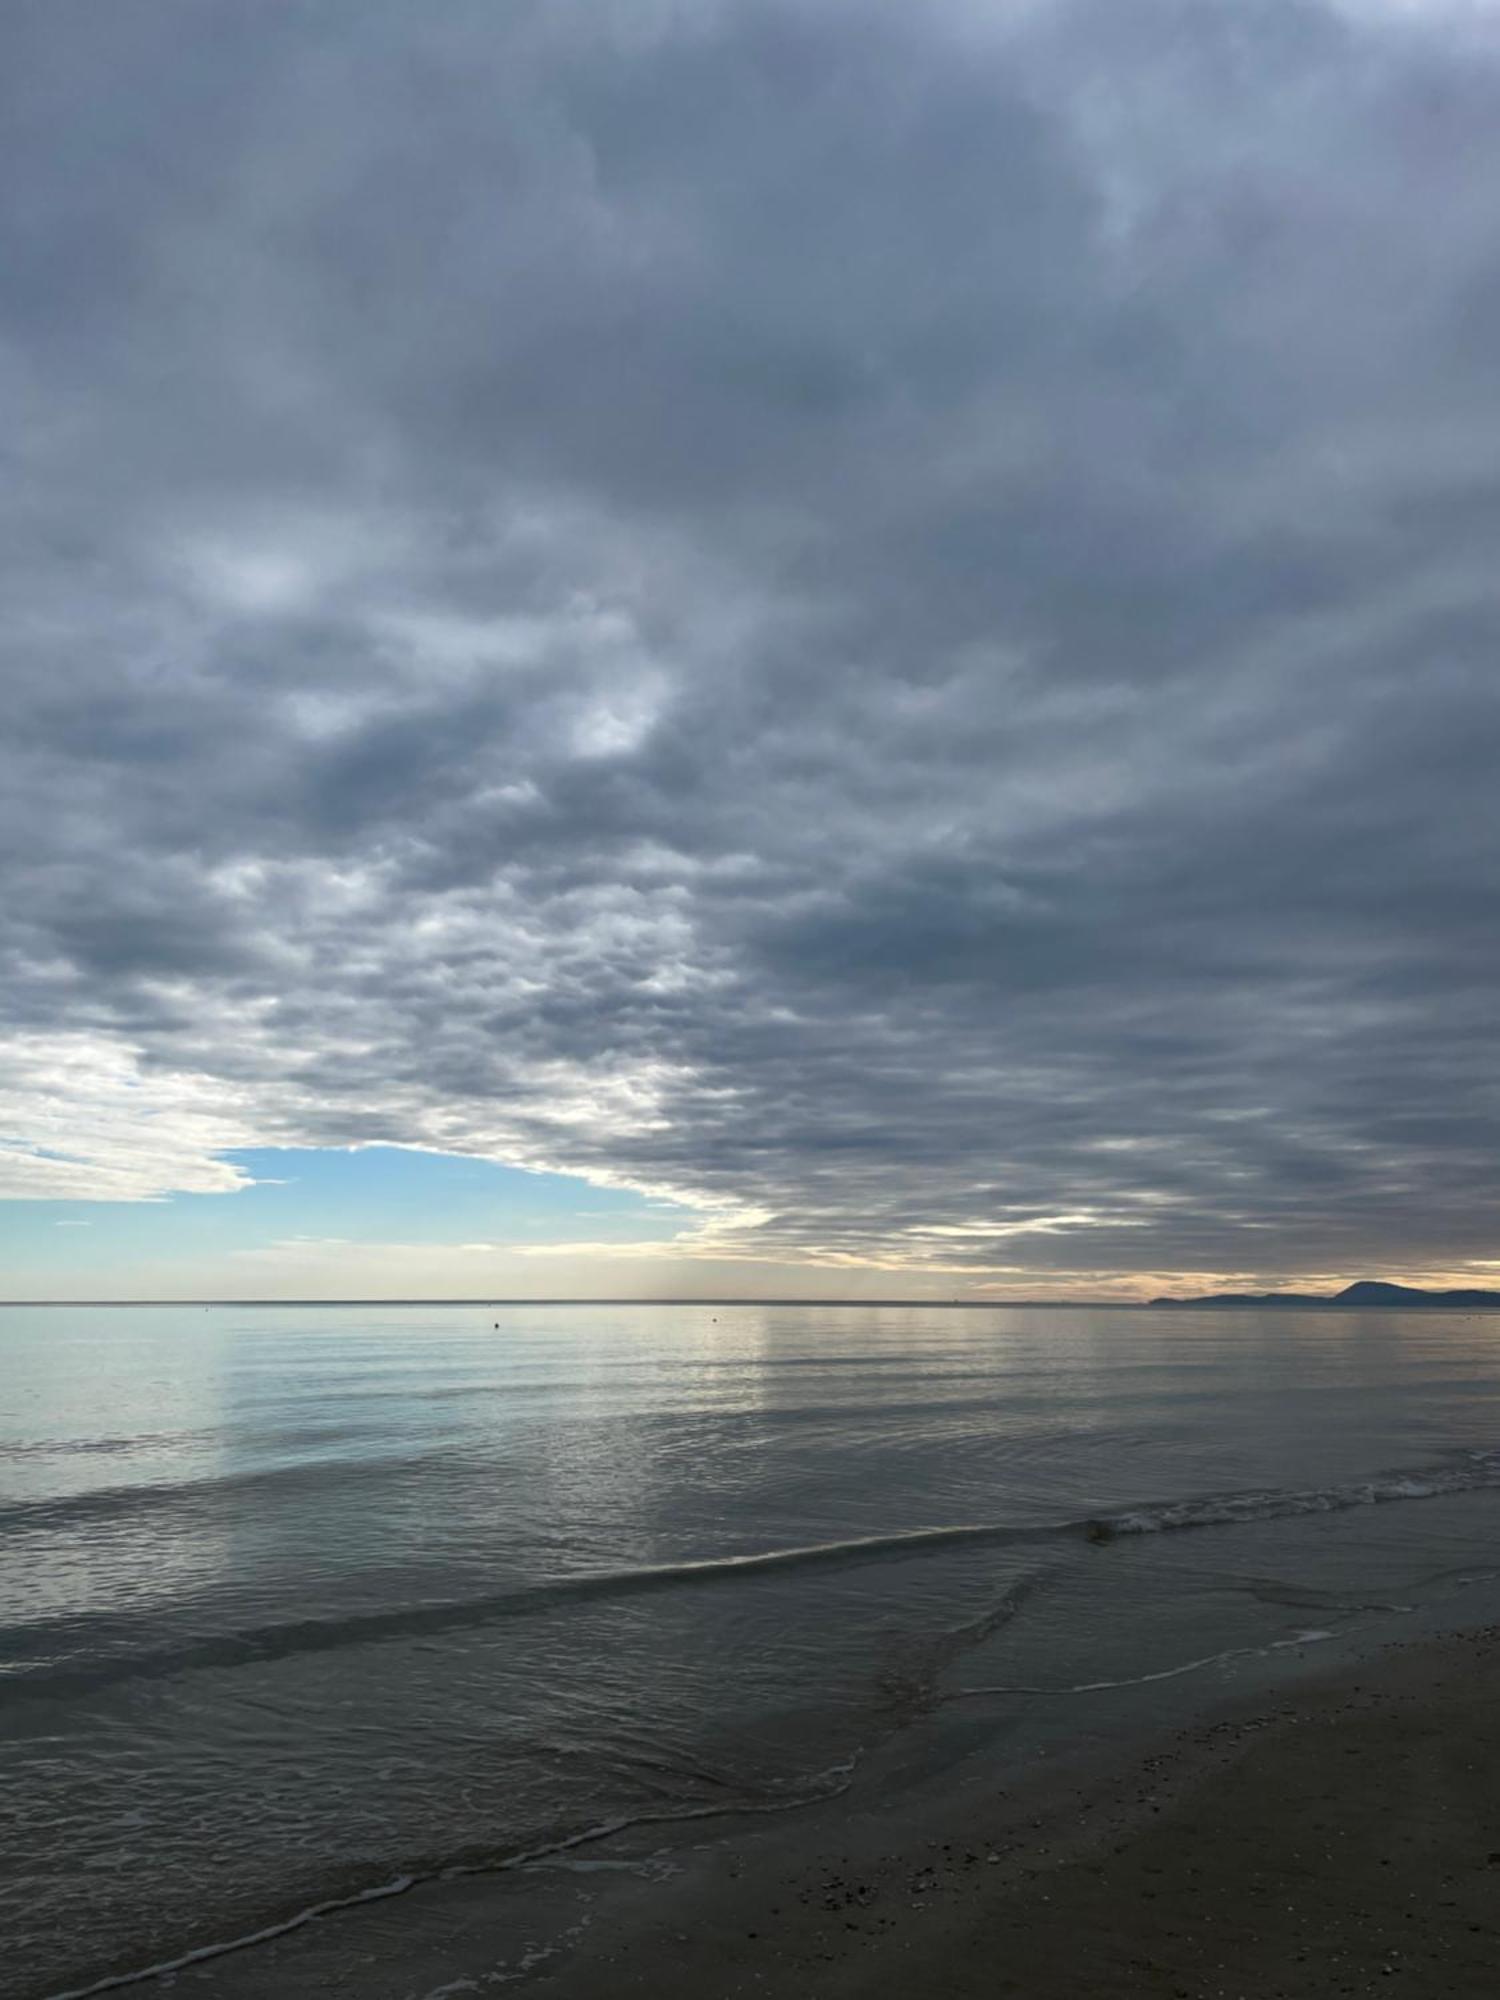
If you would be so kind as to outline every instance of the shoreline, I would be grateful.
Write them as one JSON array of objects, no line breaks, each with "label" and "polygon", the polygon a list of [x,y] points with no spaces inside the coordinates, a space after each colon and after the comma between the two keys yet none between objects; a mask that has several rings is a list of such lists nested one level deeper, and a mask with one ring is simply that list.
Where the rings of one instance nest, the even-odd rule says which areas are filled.
[{"label": "shoreline", "polygon": [[1174,1996],[1174,2000],[1265,2000],[1380,1991],[1435,2000],[1500,1991],[1500,1625],[1453,1636],[1400,1642],[1357,1662],[1239,1697],[1198,1721],[1109,1752],[1004,1774],[981,1742],[918,1776],[924,1744],[906,1738],[875,1753],[845,1796],[763,1819],[727,1815],[723,1826],[639,1826],[511,1871],[419,1883],[406,1893],[119,1990],[191,1992],[208,2000],[344,1995],[361,2000],[447,2000],[509,1988],[572,2000],[648,1994],[662,1999],[889,2000],[923,1989],[964,1996]]},{"label": "shoreline", "polygon": [[985,1776],[981,1751],[943,1783],[856,1812],[778,1855],[761,1839],[752,1854],[706,1859],[699,1881],[685,1880],[674,1903],[591,1929],[553,1979],[535,1983],[560,2000],[655,1994],[671,2000],[756,1994],[882,2000],[933,1989],[949,2000],[1063,2000],[1168,1995],[1178,2000],[1248,2000],[1386,1991],[1435,2000],[1500,1991],[1500,1626],[1458,1636],[1395,1644],[1359,1663],[1235,1700],[1195,1724],[1137,1743],[1130,1752],[1029,1772],[1003,1790]]}]

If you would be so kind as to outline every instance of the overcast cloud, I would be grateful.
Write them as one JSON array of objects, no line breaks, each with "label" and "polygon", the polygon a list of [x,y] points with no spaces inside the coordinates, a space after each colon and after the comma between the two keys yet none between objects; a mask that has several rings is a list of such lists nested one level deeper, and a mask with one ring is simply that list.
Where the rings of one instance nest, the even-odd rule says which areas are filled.
[{"label": "overcast cloud", "polygon": [[1500,855],[1500,18],[1486,9],[1241,0],[853,0],[264,5],[264,0],[12,0],[0,24],[0,498],[2,1193],[125,1198],[236,1185],[223,1147],[400,1141],[585,1172],[684,1198],[745,1254],[940,1267],[1024,1288],[1050,1273],[1444,1271],[1500,1254]]}]

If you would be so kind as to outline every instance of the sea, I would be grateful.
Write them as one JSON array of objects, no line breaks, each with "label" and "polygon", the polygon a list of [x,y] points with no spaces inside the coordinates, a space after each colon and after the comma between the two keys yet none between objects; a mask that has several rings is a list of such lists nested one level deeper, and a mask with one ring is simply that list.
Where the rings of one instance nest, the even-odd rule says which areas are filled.
[{"label": "sea", "polygon": [[1458,1312],[968,1308],[939,1306],[359,1304],[7,1308],[0,1311],[0,1918],[6,1991],[22,2000],[101,1992],[446,1873],[519,1873],[622,1828],[821,1809],[903,1735],[957,1717],[997,1770],[1126,1723],[1189,1718],[1230,1693],[1406,1638],[1491,1620],[1500,1606],[1500,1315]]}]

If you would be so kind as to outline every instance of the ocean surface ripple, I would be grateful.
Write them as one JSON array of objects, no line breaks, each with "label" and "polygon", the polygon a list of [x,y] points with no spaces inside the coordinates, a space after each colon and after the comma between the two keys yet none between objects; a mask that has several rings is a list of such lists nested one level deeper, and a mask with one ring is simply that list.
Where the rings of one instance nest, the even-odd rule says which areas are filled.
[{"label": "ocean surface ripple", "polygon": [[1083,1712],[1093,1732],[1174,1714],[1230,1677],[1292,1670],[1303,1655],[1368,1642],[1491,1586],[1500,1488],[1500,1321],[1471,1316],[745,1307],[445,1308],[9,1310],[0,1319],[0,1750],[0,1900],[17,2000],[100,1990],[457,1869],[517,1869],[622,1826],[806,1806],[919,1715],[993,1732],[997,1760],[1064,1743]]}]

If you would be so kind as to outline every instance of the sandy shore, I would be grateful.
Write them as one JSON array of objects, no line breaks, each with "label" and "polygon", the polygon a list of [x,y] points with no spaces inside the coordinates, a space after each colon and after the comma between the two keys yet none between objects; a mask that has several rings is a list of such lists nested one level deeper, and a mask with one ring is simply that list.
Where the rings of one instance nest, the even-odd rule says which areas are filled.
[{"label": "sandy shore", "polygon": [[1002,1794],[974,1756],[942,1783],[882,1787],[878,1773],[841,1807],[716,1828],[691,1845],[663,1849],[661,1828],[591,1850],[572,1865],[436,1885],[177,1974],[176,1990],[234,2000],[333,1994],[399,2000],[526,1989],[561,2000],[728,2000],[728,1996],[830,2000],[844,1996],[1165,1996],[1235,2000],[1378,1993],[1445,1999],[1500,1995],[1500,1629],[1391,1651],[1356,1671],[1298,1687],[1183,1733],[1109,1772],[1048,1774]]}]

